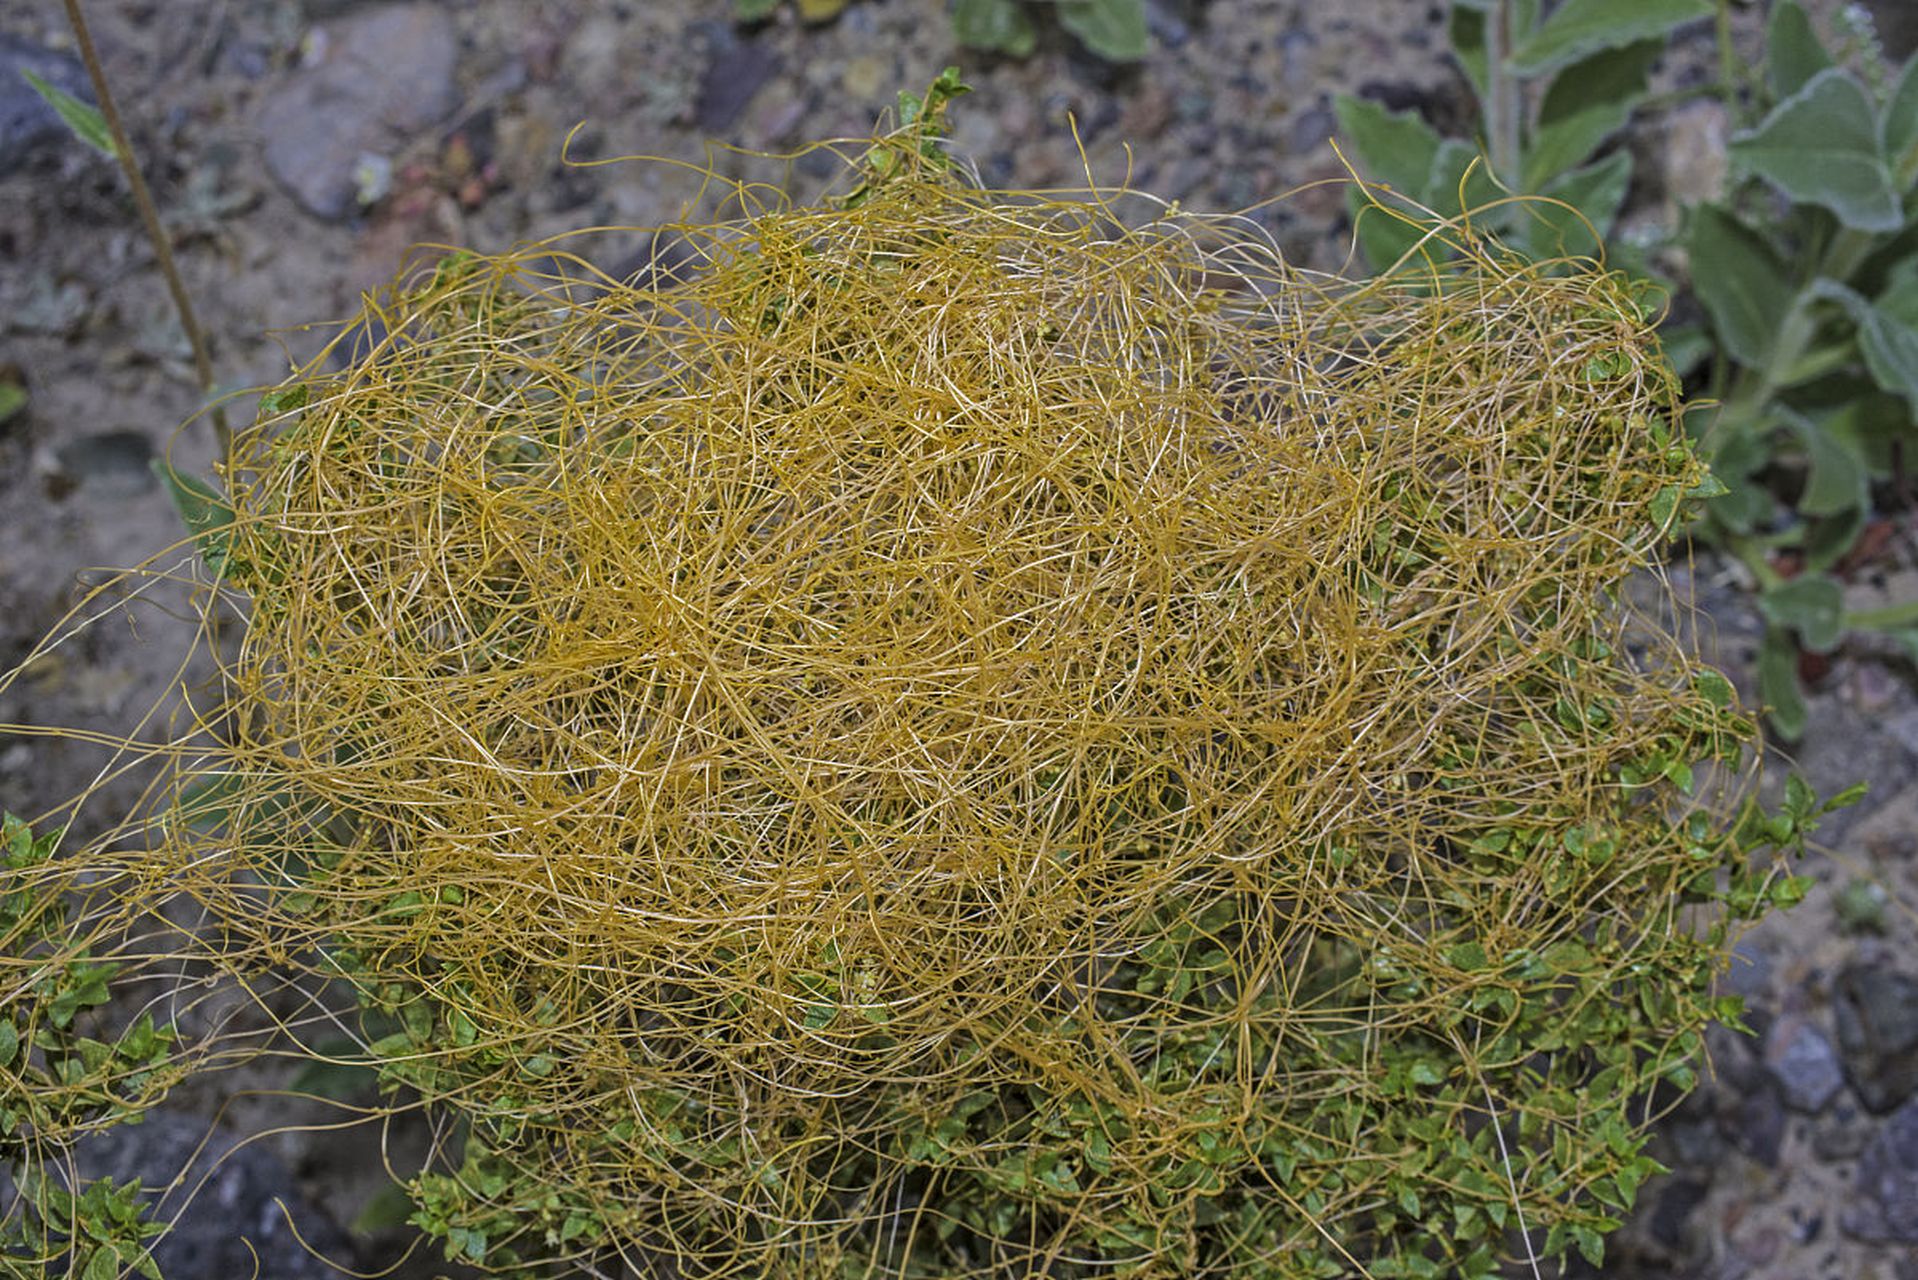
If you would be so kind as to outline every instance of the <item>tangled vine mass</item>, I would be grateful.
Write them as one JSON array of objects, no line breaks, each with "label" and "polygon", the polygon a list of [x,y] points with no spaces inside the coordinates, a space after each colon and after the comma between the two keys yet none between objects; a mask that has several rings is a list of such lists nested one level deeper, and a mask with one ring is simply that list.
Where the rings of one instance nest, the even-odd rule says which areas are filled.
[{"label": "tangled vine mass", "polygon": [[95,876],[89,902],[193,904],[171,948],[261,991],[295,1040],[350,1027],[396,1108],[424,1107],[447,1139],[410,1183],[418,1221],[456,1257],[493,1268],[630,1266],[641,1277],[1486,1276],[1503,1257],[1596,1250],[1653,1165],[1640,1151],[1656,1085],[1689,1086],[1730,932],[1793,886],[1754,851],[1791,842],[1793,822],[1715,803],[1753,739],[1727,685],[1623,603],[1623,591],[1709,480],[1672,422],[1676,390],[1638,296],[1590,264],[1528,265],[1443,222],[1402,269],[1360,284],[1291,268],[1248,219],[1196,217],[1117,190],[1050,196],[977,190],[906,152],[898,174],[854,201],[800,208],[738,192],[738,217],[670,228],[686,264],[633,281],[600,272],[597,233],[428,264],[370,302],[353,360],[309,365],[270,395],[221,476],[219,515],[201,534],[204,615],[243,614],[237,646],[207,627],[218,678],[196,689],[134,851],[105,840],[62,857]]}]

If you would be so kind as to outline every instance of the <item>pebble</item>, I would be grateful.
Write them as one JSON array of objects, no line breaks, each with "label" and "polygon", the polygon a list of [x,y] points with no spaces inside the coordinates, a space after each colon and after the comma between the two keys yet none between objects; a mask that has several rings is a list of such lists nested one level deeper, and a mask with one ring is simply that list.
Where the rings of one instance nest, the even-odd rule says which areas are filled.
[{"label": "pebble", "polygon": [[1811,1140],[1813,1156],[1822,1161],[1835,1162],[1854,1159],[1866,1148],[1877,1128],[1877,1123],[1862,1113],[1858,1107],[1849,1101],[1841,1100],[1813,1131]]},{"label": "pebble", "polygon": [[[450,15],[435,3],[404,3],[356,11],[326,29],[312,47],[319,51],[313,64],[298,71],[261,111],[259,123],[268,170],[311,214],[330,220],[344,219],[358,208],[358,176],[367,156],[390,156],[408,139],[448,116],[460,101],[455,76],[458,57],[457,35]],[[406,67],[406,75],[392,74],[393,67]]]},{"label": "pebble", "polygon": [[764,84],[777,74],[782,65],[780,57],[770,46],[759,39],[739,39],[725,31],[717,36],[712,58],[702,78],[695,111],[695,123],[700,130],[715,133],[725,130],[738,119]]},{"label": "pebble", "polygon": [[101,497],[128,497],[151,489],[157,482],[150,465],[155,455],[154,444],[148,435],[134,430],[116,430],[85,434],[58,447],[54,452],[62,470],[85,491]]},{"label": "pebble", "polygon": [[1918,706],[1883,719],[1882,723],[1887,734],[1909,753],[1918,757]]},{"label": "pebble", "polygon": [[1763,1056],[1765,1068],[1776,1082],[1786,1107],[1809,1114],[1817,1114],[1833,1099],[1844,1085],[1843,1071],[1836,1052],[1824,1034],[1805,1017],[1786,1014],[1774,1021],[1765,1038]]},{"label": "pebble", "polygon": [[93,96],[84,68],[77,59],[21,38],[0,32],[0,172],[12,172],[42,143],[67,136],[68,129],[22,74],[30,71],[51,85],[90,102]]},{"label": "pebble", "polygon": [[1650,1212],[1649,1229],[1653,1237],[1668,1248],[1675,1251],[1684,1248],[1686,1237],[1686,1225],[1694,1211],[1706,1200],[1709,1190],[1708,1184],[1683,1176],[1675,1176],[1664,1188]]},{"label": "pebble", "polygon": [[1664,161],[1661,177],[1665,194],[1679,205],[1688,206],[1718,198],[1726,182],[1729,166],[1728,154],[1729,118],[1725,107],[1717,101],[1698,101],[1674,111],[1664,130],[1665,145],[1659,149]]},{"label": "pebble", "polygon": [[1744,1094],[1725,1119],[1731,1121],[1731,1131],[1726,1135],[1737,1148],[1767,1168],[1777,1168],[1786,1130],[1786,1118],[1779,1089],[1768,1080]]},{"label": "pebble", "polygon": [[1864,1241],[1918,1244],[1918,1100],[1908,1101],[1889,1117],[1860,1159],[1854,1201],[1841,1214],[1840,1225],[1847,1234]]},{"label": "pebble", "polygon": [[1844,1069],[1865,1108],[1880,1115],[1898,1107],[1918,1091],[1918,980],[1897,971],[1873,949],[1848,965],[1838,976],[1834,992],[1834,1011]]}]

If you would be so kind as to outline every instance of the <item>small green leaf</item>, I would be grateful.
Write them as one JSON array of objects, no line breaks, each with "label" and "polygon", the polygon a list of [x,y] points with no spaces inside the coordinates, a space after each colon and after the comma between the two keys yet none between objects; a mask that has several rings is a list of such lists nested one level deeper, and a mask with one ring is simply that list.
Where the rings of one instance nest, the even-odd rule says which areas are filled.
[{"label": "small green leaf", "polygon": [[1342,93],[1334,98],[1334,109],[1340,130],[1352,147],[1362,176],[1368,181],[1383,184],[1417,201],[1426,198],[1443,139],[1415,113],[1390,111],[1374,101]]},{"label": "small green leaf", "polygon": [[1810,877],[1795,875],[1781,876],[1772,883],[1769,893],[1770,902],[1783,910],[1800,904],[1816,882]]},{"label": "small green leaf", "polygon": [[1720,673],[1712,670],[1703,670],[1693,678],[1694,688],[1715,707],[1722,710],[1731,706],[1735,696],[1734,686]]},{"label": "small green leaf", "polygon": [[1575,63],[1597,52],[1654,39],[1660,40],[1677,26],[1713,15],[1713,0],[1566,0],[1535,31],[1518,41],[1509,61],[1511,70],[1520,75],[1536,75]]},{"label": "small green leaf", "polygon": [[20,1042],[18,1030],[11,1016],[0,1017],[0,1067],[8,1066],[13,1062],[18,1053]]},{"label": "small green leaf", "polygon": [[1705,500],[1718,498],[1730,494],[1732,490],[1719,479],[1717,475],[1708,471],[1699,482],[1683,492],[1687,498]]},{"label": "small green leaf", "polygon": [[1036,46],[1036,32],[1026,12],[1016,0],[957,0],[952,16],[953,31],[960,44],[969,47],[997,51],[1018,58],[1029,56]]},{"label": "small green leaf", "polygon": [[48,103],[78,139],[109,159],[115,158],[117,154],[110,131],[98,108],[47,82],[32,72],[23,69],[22,74],[38,95]]},{"label": "small green leaf", "polygon": [[1605,1249],[1603,1236],[1595,1229],[1582,1225],[1572,1225],[1571,1234],[1581,1256],[1593,1267],[1602,1267]]},{"label": "small green leaf", "polygon": [[303,408],[309,403],[310,389],[306,383],[297,383],[262,394],[258,403],[258,415],[263,418],[274,416],[293,410]]},{"label": "small green leaf", "polygon": [[1815,811],[1815,815],[1821,816],[1856,803],[1868,796],[1870,784],[1866,782],[1859,782],[1847,787],[1819,805]]},{"label": "small green leaf", "polygon": [[782,0],[733,0],[733,13],[736,21],[751,22],[762,20],[769,17],[778,7]]},{"label": "small green leaf", "polygon": [[1788,270],[1767,243],[1722,207],[1704,203],[1691,211],[1686,236],[1692,285],[1709,316],[1724,349],[1746,366],[1763,367],[1781,321],[1791,308],[1795,293]]},{"label": "small green leaf", "polygon": [[1795,629],[1806,647],[1815,651],[1827,651],[1836,646],[1843,634],[1843,606],[1842,593],[1838,583],[1823,575],[1800,575],[1767,591],[1758,598],[1761,611],[1773,625]]},{"label": "small green leaf", "polygon": [[180,789],[174,803],[171,817],[186,827],[204,832],[215,829],[231,817],[234,800],[246,792],[242,775],[224,771],[215,771],[198,775]]},{"label": "small green leaf", "polygon": [[1784,99],[1796,93],[1815,75],[1833,65],[1832,59],[1819,40],[1804,9],[1794,0],[1780,0],[1772,9],[1766,35],[1767,73],[1773,99]]},{"label": "small green leaf", "polygon": [[1682,495],[1681,489],[1674,485],[1667,485],[1655,492],[1649,501],[1648,510],[1654,525],[1661,534],[1670,533]]},{"label": "small green leaf", "polygon": [[120,1263],[116,1252],[106,1247],[100,1247],[94,1251],[80,1274],[82,1280],[117,1280],[121,1273]]},{"label": "small green leaf", "polygon": [[1807,720],[1807,710],[1797,682],[1797,651],[1787,632],[1777,627],[1769,628],[1760,649],[1758,668],[1761,699],[1769,706],[1774,727],[1786,742],[1795,742],[1802,736]]},{"label": "small green leaf", "polygon": [[1797,93],[1779,103],[1756,129],[1732,140],[1730,155],[1748,171],[1763,178],[1794,200],[1821,205],[1834,213],[1847,226],[1866,231],[1896,231],[1902,224],[1902,207],[1883,153],[1878,120],[1868,93],[1858,81],[1841,69],[1831,68],[1815,74]]},{"label": "small green leaf", "polygon": [[1081,40],[1090,51],[1109,61],[1120,62],[1135,61],[1144,57],[1149,47],[1144,0],[1058,0],[1057,11],[1061,25]]},{"label": "small green leaf", "polygon": [[154,459],[152,468],[159,477],[209,570],[216,576],[224,576],[228,567],[232,544],[232,528],[237,516],[217,489],[206,481],[178,472],[165,459]]},{"label": "small green leaf", "polygon": [[1489,966],[1488,958],[1481,944],[1474,942],[1456,944],[1447,950],[1446,957],[1448,963],[1466,972],[1474,972],[1483,970]]},{"label": "small green leaf", "polygon": [[405,1186],[395,1183],[388,1183],[371,1196],[350,1224],[353,1231],[363,1234],[373,1234],[406,1225],[415,1205]]},{"label": "small green leaf", "polygon": [[0,424],[7,422],[25,407],[29,399],[28,394],[24,387],[11,380],[0,380]]}]

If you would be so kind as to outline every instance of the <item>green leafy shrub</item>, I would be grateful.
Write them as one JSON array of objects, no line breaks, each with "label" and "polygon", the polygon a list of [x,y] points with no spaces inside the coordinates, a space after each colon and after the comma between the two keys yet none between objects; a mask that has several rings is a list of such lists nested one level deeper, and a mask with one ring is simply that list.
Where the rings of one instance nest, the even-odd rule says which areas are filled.
[{"label": "green leafy shrub", "polygon": [[36,838],[26,824],[9,814],[0,823],[0,1159],[11,1178],[0,1212],[0,1275],[36,1278],[58,1272],[89,1280],[110,1280],[129,1270],[158,1280],[146,1243],[164,1228],[148,1219],[141,1187],[104,1178],[74,1183],[66,1156],[83,1134],[117,1124],[136,1123],[180,1073],[171,1056],[173,1033],[144,1012],[109,1041],[88,1035],[89,1012],[107,1004],[117,964],[95,953],[112,939],[90,936],[90,916],[74,907],[76,867],[57,858],[58,830]]},{"label": "green leafy shrub", "polygon": [[[1764,62],[1754,77],[1740,73],[1724,5],[1718,5],[1721,80],[1705,87],[1750,121],[1730,147],[1736,181],[1724,198],[1691,207],[1671,244],[1684,250],[1686,282],[1706,323],[1666,335],[1681,373],[1703,366],[1696,399],[1683,418],[1729,495],[1708,507],[1692,533],[1736,553],[1756,577],[1768,629],[1759,661],[1762,692],[1781,735],[1795,740],[1806,718],[1798,683],[1799,652],[1831,650],[1854,627],[1889,629],[1918,651],[1918,604],[1848,612],[1834,571],[1847,562],[1874,516],[1874,493],[1897,480],[1918,408],[1918,280],[1909,197],[1918,180],[1918,58],[1894,73],[1864,31],[1847,51],[1822,46],[1800,4],[1781,0],[1770,9]],[[1434,212],[1469,210],[1533,257],[1600,252],[1649,272],[1646,246],[1606,243],[1631,177],[1630,151],[1607,145],[1649,99],[1647,77],[1667,31],[1715,12],[1710,1],[1568,2],[1545,14],[1529,0],[1459,0],[1450,19],[1455,54],[1480,96],[1481,140],[1444,139],[1417,117],[1348,96],[1338,101],[1339,120],[1360,171],[1393,188],[1360,201],[1359,240],[1374,268],[1389,268],[1417,241]]]},{"label": "green leafy shrub", "polygon": [[1835,572],[1849,557],[1875,512],[1873,490],[1892,483],[1913,439],[1918,403],[1918,214],[1906,212],[1918,180],[1918,57],[1893,76],[1867,59],[1867,76],[1835,64],[1798,5],[1787,0],[1772,9],[1763,81],[1754,87],[1754,125],[1733,138],[1730,154],[1739,180],[1724,200],[1690,209],[1683,239],[1693,288],[1709,322],[1712,356],[1706,388],[1712,403],[1693,412],[1702,446],[1731,492],[1707,511],[1703,533],[1737,552],[1759,580],[1768,630],[1761,659],[1762,690],[1783,733],[1796,738],[1806,717],[1796,675],[1798,650],[1830,651],[1851,628],[1882,628],[1918,641],[1918,602],[1869,611],[1847,611]]},{"label": "green leafy shrub", "polygon": [[[1449,28],[1455,55],[1478,95],[1484,132],[1480,139],[1445,139],[1413,112],[1394,112],[1366,99],[1341,94],[1334,102],[1339,125],[1362,174],[1391,191],[1354,191],[1354,209],[1395,210],[1403,217],[1361,216],[1358,241],[1375,270],[1389,268],[1409,249],[1434,211],[1441,216],[1473,211],[1509,245],[1540,260],[1599,250],[1617,215],[1632,177],[1632,156],[1623,148],[1601,153],[1646,97],[1649,73],[1671,30],[1712,13],[1712,0],[1570,0],[1547,11],[1535,0],[1458,0],[1452,7]],[[1506,194],[1537,198],[1499,203]]]}]

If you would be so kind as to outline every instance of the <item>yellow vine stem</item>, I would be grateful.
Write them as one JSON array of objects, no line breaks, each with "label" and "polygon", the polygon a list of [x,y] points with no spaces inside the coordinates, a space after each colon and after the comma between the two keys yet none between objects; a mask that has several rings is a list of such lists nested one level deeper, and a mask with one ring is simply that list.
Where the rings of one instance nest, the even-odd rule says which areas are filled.
[{"label": "yellow vine stem", "polygon": [[[1130,191],[992,192],[907,167],[852,207],[791,207],[761,188],[721,190],[733,218],[648,229],[683,246],[684,267],[629,283],[604,272],[630,233],[585,231],[494,256],[444,255],[368,300],[359,359],[297,371],[234,442],[217,581],[201,576],[205,654],[232,700],[217,726],[185,679],[170,731],[127,750],[161,767],[147,807],[71,856],[119,874],[125,922],[163,902],[179,930],[154,963],[243,983],[279,1033],[313,1048],[348,1029],[384,1076],[466,1137],[416,1190],[455,1248],[496,1265],[625,1255],[644,1274],[728,1276],[964,1275],[1290,1276],[1288,1258],[1360,1265],[1431,1152],[1412,1121],[1456,1137],[1462,1165],[1428,1196],[1471,1191],[1535,1236],[1585,1210],[1598,1166],[1538,1163],[1616,1099],[1540,1078],[1583,1060],[1506,1043],[1504,989],[1578,1015],[1630,996],[1636,966],[1693,943],[1674,905],[1700,866],[1675,817],[1709,804],[1663,779],[1619,781],[1641,755],[1732,758],[1751,725],[1719,715],[1687,653],[1623,602],[1700,465],[1657,433],[1677,390],[1627,287],[1584,263],[1523,264],[1447,222],[1397,272],[1361,283],[1296,269],[1249,219],[1185,214]],[[1684,1020],[1652,1020],[1646,1054],[1672,1053]],[[1016,1212],[978,1215],[977,1188],[998,1188]],[[1517,956],[1561,969],[1521,980]]]}]

